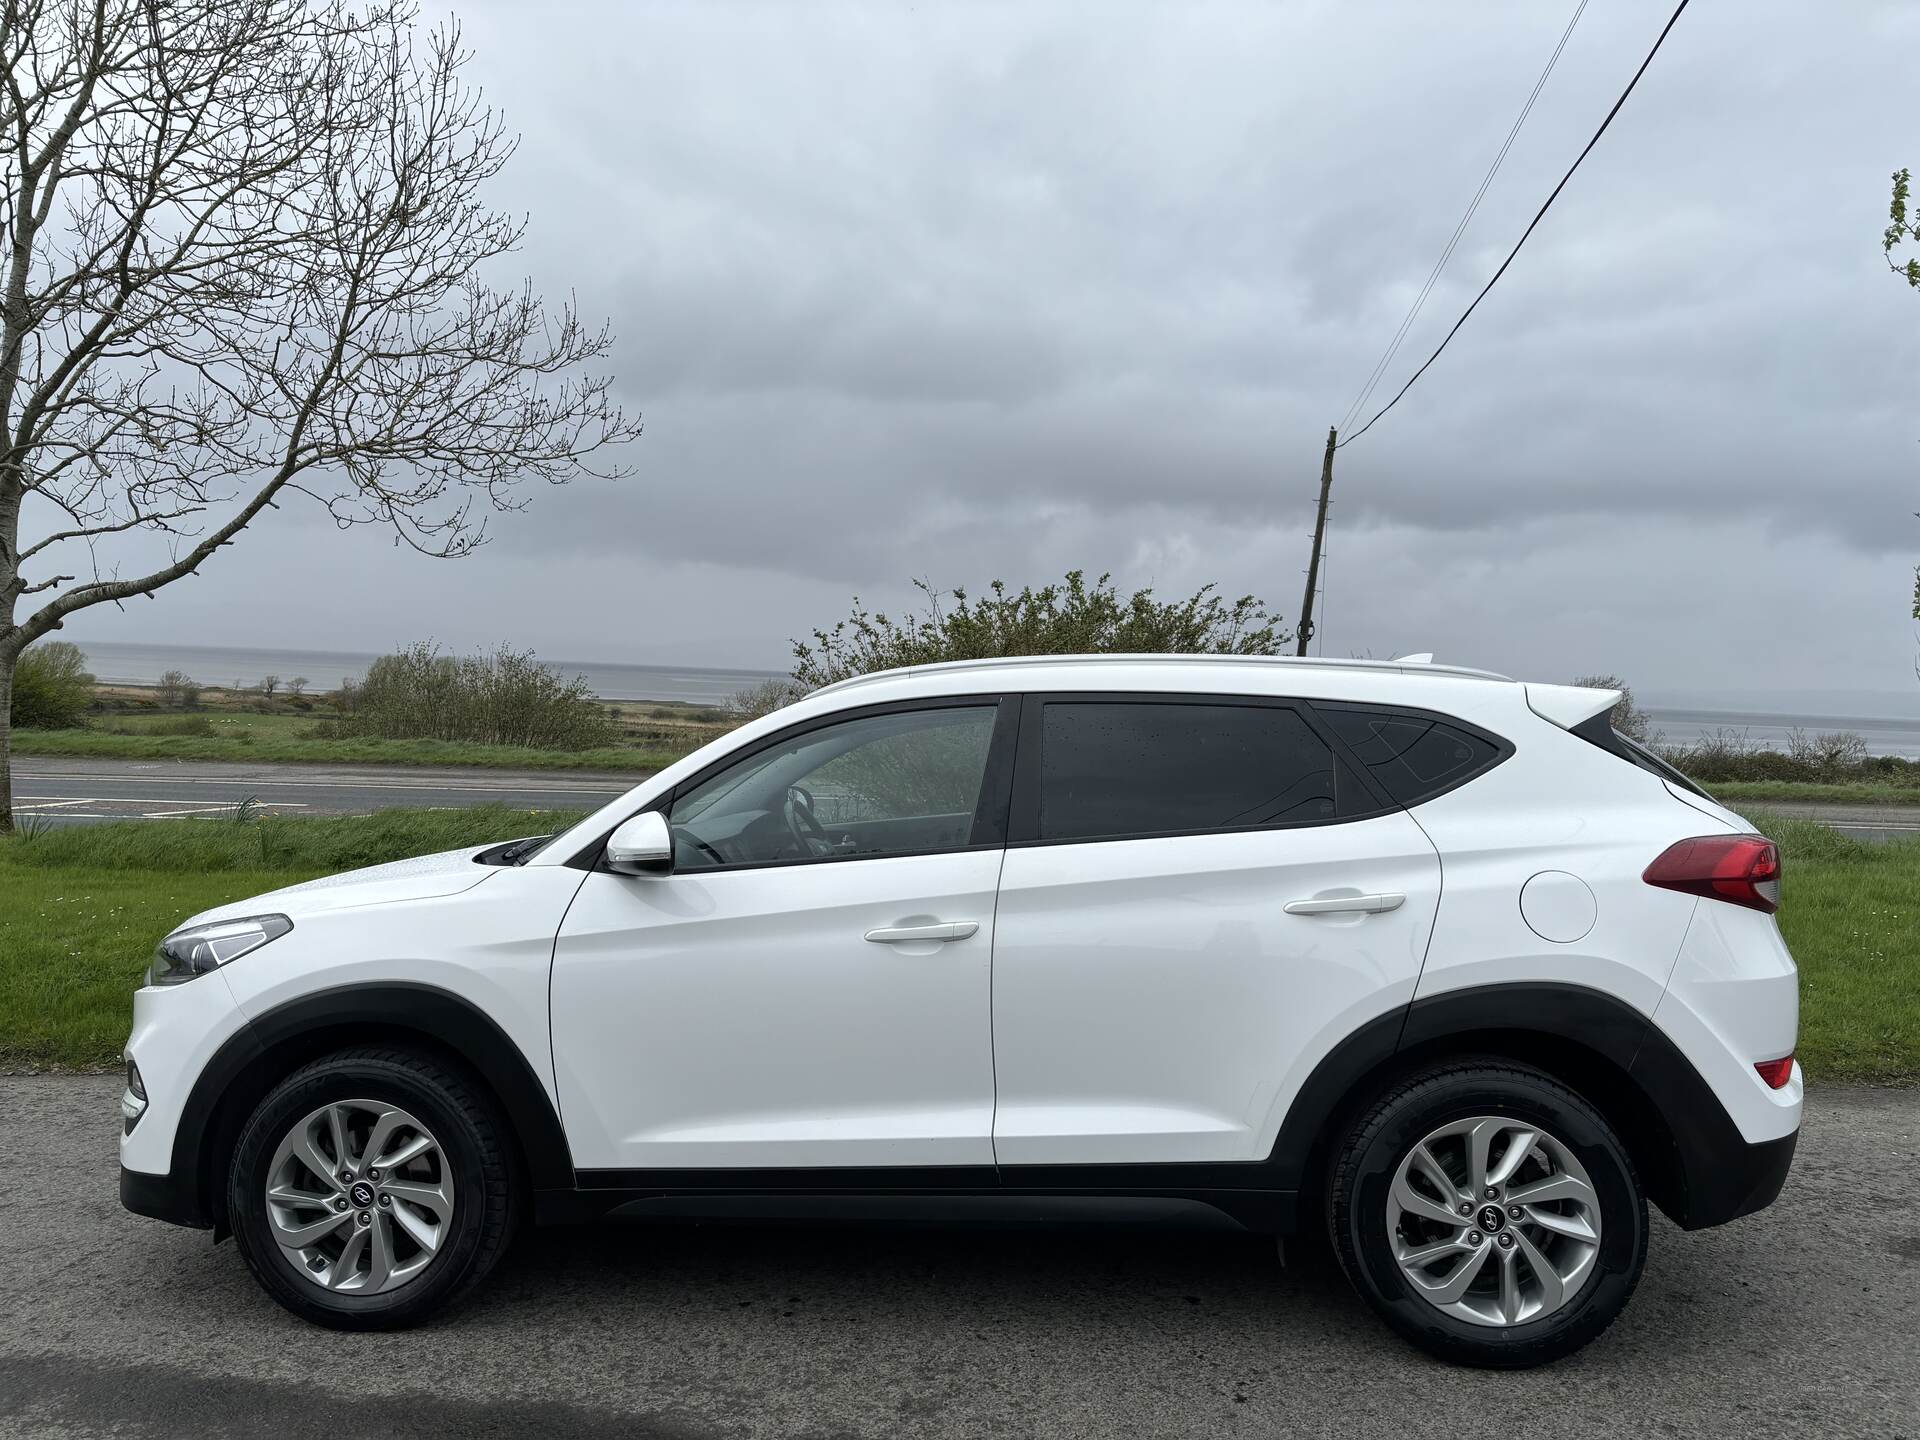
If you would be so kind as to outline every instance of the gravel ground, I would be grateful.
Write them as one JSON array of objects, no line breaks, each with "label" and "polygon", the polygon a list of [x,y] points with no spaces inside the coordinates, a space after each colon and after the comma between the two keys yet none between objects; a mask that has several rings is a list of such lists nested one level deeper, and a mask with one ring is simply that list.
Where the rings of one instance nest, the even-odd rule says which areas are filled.
[{"label": "gravel ground", "polygon": [[1378,1325],[1321,1259],[1279,1268],[1269,1242],[1239,1237],[621,1228],[531,1234],[476,1298],[434,1326],[395,1336],[341,1336],[297,1323],[258,1292],[231,1246],[125,1214],[117,1204],[115,1077],[0,1078],[0,1435],[419,1437],[1050,1436],[1901,1436],[1920,1437],[1920,1091],[1815,1091],[1789,1189],[1769,1212],[1693,1236],[1658,1222],[1646,1279],[1615,1330],[1574,1359],[1544,1370],[1508,1376],[1451,1369],[1408,1349]]}]

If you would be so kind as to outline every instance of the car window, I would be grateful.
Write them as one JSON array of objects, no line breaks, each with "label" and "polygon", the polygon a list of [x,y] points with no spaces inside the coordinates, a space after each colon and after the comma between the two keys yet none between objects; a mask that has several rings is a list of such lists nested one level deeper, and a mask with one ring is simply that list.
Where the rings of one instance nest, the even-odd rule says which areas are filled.
[{"label": "car window", "polygon": [[1315,703],[1313,708],[1396,802],[1410,807],[1476,776],[1502,758],[1501,748],[1490,740],[1429,715]]},{"label": "car window", "polygon": [[1049,701],[1041,722],[1038,836],[1057,841],[1230,829],[1328,820],[1335,815],[1335,767],[1331,752],[1293,709],[1274,706],[1178,703]]},{"label": "car window", "polygon": [[963,847],[970,842],[995,723],[996,707],[981,705],[867,716],[806,731],[751,755],[675,798],[667,814],[674,835],[676,868],[696,869],[834,858],[869,858]]}]

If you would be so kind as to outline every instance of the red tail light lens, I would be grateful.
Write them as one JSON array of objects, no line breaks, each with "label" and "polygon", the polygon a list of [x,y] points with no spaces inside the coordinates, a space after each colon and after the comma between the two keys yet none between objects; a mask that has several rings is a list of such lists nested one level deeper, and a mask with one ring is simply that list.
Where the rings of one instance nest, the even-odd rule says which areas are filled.
[{"label": "red tail light lens", "polygon": [[1780,899],[1781,862],[1776,845],[1761,835],[1722,835],[1691,838],[1673,844],[1643,872],[1643,879],[1651,885],[1718,899],[1773,914]]},{"label": "red tail light lens", "polygon": [[1756,1063],[1755,1068],[1763,1082],[1771,1089],[1779,1089],[1784,1087],[1790,1079],[1794,1064],[1794,1056],[1790,1055],[1776,1060]]}]

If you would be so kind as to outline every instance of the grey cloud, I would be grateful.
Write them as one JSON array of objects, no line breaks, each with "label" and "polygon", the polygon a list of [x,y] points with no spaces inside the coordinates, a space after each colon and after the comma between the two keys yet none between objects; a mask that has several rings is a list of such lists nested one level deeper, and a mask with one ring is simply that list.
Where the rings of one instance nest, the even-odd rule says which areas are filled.
[{"label": "grey cloud", "polygon": [[[1465,204],[1566,17],[1567,6],[1306,5],[526,6],[463,4],[479,76],[526,141],[495,198],[532,218],[524,265],[542,287],[614,319],[620,392],[648,417],[630,480],[539,493],[471,563],[432,566],[292,512],[114,632],[272,623],[289,643],[389,643],[394,613],[448,638],[502,631],[557,653],[779,664],[787,637],[843,612],[850,592],[897,604],[911,576],[968,584],[1112,567],[1125,582],[1254,590],[1294,614],[1321,439],[1358,389]],[[1907,565],[1915,546],[1920,302],[1887,275],[1876,246],[1888,171],[1920,160],[1908,99],[1920,14],[1896,3],[1814,7],[1771,1],[1690,10],[1626,111],[1486,305],[1404,404],[1339,459],[1327,639],[1346,649],[1431,648],[1541,674],[1602,667],[1675,683],[1711,670],[1726,685],[1779,672],[1752,626],[1755,593],[1818,626],[1824,650],[1790,652],[1803,683],[1894,688],[1908,682]],[[1384,404],[1498,263],[1665,21],[1667,0],[1592,5],[1447,273],[1373,401]],[[348,554],[367,577],[326,613],[240,598],[279,575],[328,573]]]}]

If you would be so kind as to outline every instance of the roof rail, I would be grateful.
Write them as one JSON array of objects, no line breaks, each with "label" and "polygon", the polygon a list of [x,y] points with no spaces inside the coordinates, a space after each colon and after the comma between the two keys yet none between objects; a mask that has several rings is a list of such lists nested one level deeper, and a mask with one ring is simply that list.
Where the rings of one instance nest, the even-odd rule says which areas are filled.
[{"label": "roof rail", "polygon": [[1331,670],[1385,671],[1409,675],[1431,675],[1512,683],[1512,677],[1485,670],[1437,664],[1418,656],[1395,660],[1346,659],[1314,657],[1211,654],[1101,653],[1094,654],[1036,655],[959,660],[893,668],[851,677],[813,690],[812,695],[828,694],[884,680],[931,674],[1042,665],[1162,664],[1183,666],[1200,665],[1279,665]]}]

